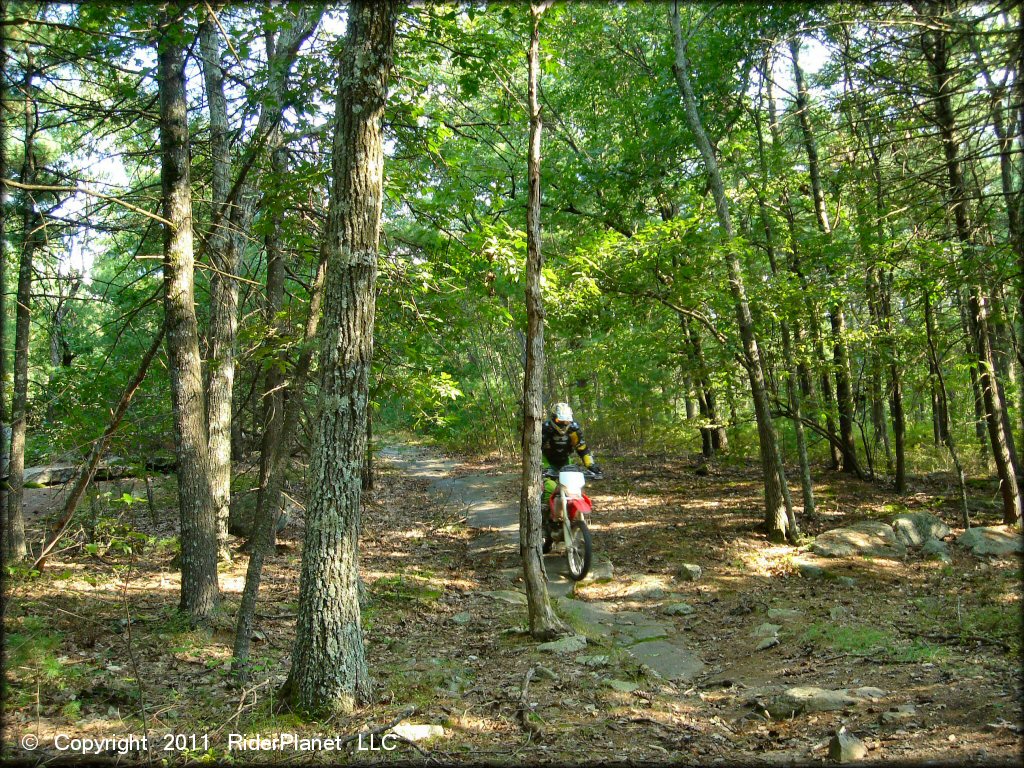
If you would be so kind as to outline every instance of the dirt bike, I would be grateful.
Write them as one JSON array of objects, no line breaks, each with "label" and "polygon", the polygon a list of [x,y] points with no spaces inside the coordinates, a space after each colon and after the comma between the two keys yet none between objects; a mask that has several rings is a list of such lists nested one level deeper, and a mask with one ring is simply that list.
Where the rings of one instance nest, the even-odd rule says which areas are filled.
[{"label": "dirt bike", "polygon": [[587,518],[593,507],[591,499],[582,492],[586,478],[601,479],[603,475],[570,463],[559,470],[545,468],[543,477],[557,480],[557,489],[551,493],[544,520],[544,536],[543,553],[548,554],[556,540],[564,541],[569,575],[575,582],[583,579],[590,571],[592,559],[592,541]]}]

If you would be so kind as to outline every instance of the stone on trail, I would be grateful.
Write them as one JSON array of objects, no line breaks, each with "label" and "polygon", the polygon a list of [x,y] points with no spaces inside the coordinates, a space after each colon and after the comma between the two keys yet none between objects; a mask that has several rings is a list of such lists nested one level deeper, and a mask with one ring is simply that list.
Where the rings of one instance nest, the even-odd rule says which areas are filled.
[{"label": "stone on trail", "polygon": [[767,704],[765,708],[773,718],[784,718],[806,713],[841,710],[856,705],[859,700],[848,693],[845,689],[835,690],[824,689],[811,686],[800,686],[787,689]]},{"label": "stone on trail", "polygon": [[693,615],[697,610],[690,604],[684,602],[680,602],[667,605],[662,608],[662,613],[669,616],[682,615]]},{"label": "stone on trail", "polygon": [[558,675],[549,668],[543,665],[536,665],[535,670],[535,677],[538,679],[544,679],[553,681],[558,679]]},{"label": "stone on trail", "polygon": [[630,655],[640,663],[645,665],[664,679],[671,681],[684,680],[690,680],[700,674],[705,666],[693,652],[665,640],[655,640],[648,642],[643,642],[630,646],[627,650]]},{"label": "stone on trail", "polygon": [[767,616],[771,621],[788,622],[800,621],[803,617],[803,612],[797,609],[773,608],[768,610]]},{"label": "stone on trail", "polygon": [[922,551],[929,559],[938,560],[945,563],[950,563],[952,560],[948,545],[944,541],[937,539],[930,539],[923,544]]},{"label": "stone on trail", "polygon": [[508,590],[497,590],[493,591],[484,591],[482,594],[507,603],[518,605],[527,605],[527,598],[525,594],[521,592]]},{"label": "stone on trail", "polygon": [[455,623],[461,625],[467,625],[471,620],[471,614],[468,612],[462,612],[452,615],[451,620]]},{"label": "stone on trail", "polygon": [[881,714],[880,719],[881,724],[889,725],[896,723],[905,721],[915,717],[917,713],[915,705],[911,704],[905,704],[892,707],[887,711]]},{"label": "stone on trail", "polygon": [[919,547],[932,540],[941,539],[950,534],[950,528],[941,520],[928,512],[915,512],[900,515],[893,519],[892,524],[896,537],[903,545],[910,547]]},{"label": "stone on trail", "polygon": [[849,614],[848,610],[844,606],[836,605],[831,608],[829,612],[830,618],[834,621],[839,621],[846,618]]},{"label": "stone on trail", "polygon": [[968,549],[976,556],[992,555],[997,556],[1017,554],[1024,552],[1024,538],[1020,531],[1011,526],[1001,525],[997,526],[975,527],[965,532],[956,540],[957,544]]},{"label": "stone on trail", "polygon": [[834,529],[819,534],[811,548],[813,552],[824,557],[868,556],[893,559],[900,559],[904,556],[906,547],[897,537],[892,527],[882,522],[868,520],[847,527]]},{"label": "stone on trail", "polygon": [[885,691],[876,687],[865,686],[854,689],[852,692],[855,696],[866,699],[879,699],[884,698],[887,694]]},{"label": "stone on trail", "polygon": [[848,732],[844,726],[840,728],[830,741],[829,746],[829,758],[835,762],[844,763],[860,760],[866,757],[868,750],[863,741]]},{"label": "stone on trail", "polygon": [[583,666],[595,668],[608,666],[610,663],[609,655],[581,655],[576,658],[576,662],[582,664]]},{"label": "stone on trail", "polygon": [[765,622],[756,627],[752,630],[751,635],[754,639],[776,637],[782,626]]},{"label": "stone on trail", "polygon": [[695,581],[700,579],[702,575],[702,570],[700,566],[693,564],[682,564],[677,571],[676,575],[680,579],[686,581]]},{"label": "stone on trail", "polygon": [[777,634],[764,639],[757,645],[756,650],[761,651],[774,647],[780,644],[780,640]]},{"label": "stone on trail", "polygon": [[575,635],[544,643],[537,646],[538,650],[546,652],[565,653],[573,653],[584,649],[587,645],[587,640],[585,636],[581,635]]}]

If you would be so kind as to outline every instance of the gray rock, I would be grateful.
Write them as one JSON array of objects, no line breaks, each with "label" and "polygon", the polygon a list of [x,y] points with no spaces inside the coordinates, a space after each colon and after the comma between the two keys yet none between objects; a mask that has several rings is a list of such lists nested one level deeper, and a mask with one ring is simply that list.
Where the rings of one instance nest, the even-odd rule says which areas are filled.
[{"label": "gray rock", "polygon": [[628,639],[628,642],[639,642],[668,637],[667,627],[654,623],[644,623],[632,625],[628,624],[620,625],[616,625],[615,630],[617,634]]},{"label": "gray rock", "polygon": [[944,541],[937,539],[931,539],[922,544],[922,551],[930,559],[938,560],[949,564],[952,560],[948,545]]},{"label": "gray rock", "polygon": [[852,691],[852,694],[863,699],[872,699],[872,700],[884,698],[887,694],[884,690],[874,687],[865,686],[857,688]]},{"label": "gray rock", "polygon": [[847,576],[835,576],[834,579],[838,584],[849,587],[856,586],[857,582],[856,578]]},{"label": "gray rock", "polygon": [[703,662],[692,652],[676,644],[663,640],[656,640],[649,642],[639,643],[628,648],[628,653],[638,662],[645,665],[663,678],[670,681],[683,680],[691,680],[702,672],[704,668]]},{"label": "gray rock", "polygon": [[824,567],[820,564],[806,560],[800,559],[794,559],[794,564],[803,578],[818,579],[827,577],[828,573]]},{"label": "gray rock", "polygon": [[785,623],[798,621],[803,618],[803,612],[797,609],[772,608],[768,610],[767,615],[768,619]]},{"label": "gray rock", "polygon": [[697,610],[690,604],[683,602],[679,602],[662,607],[662,613],[670,616],[679,615],[693,615]]},{"label": "gray rock", "polygon": [[917,512],[899,515],[891,522],[897,539],[909,547],[920,547],[930,540],[941,539],[950,534],[950,529],[944,522],[935,516],[926,512]]},{"label": "gray rock", "polygon": [[892,707],[887,711],[881,714],[879,719],[882,724],[890,725],[908,720],[916,716],[917,713],[916,708],[913,704],[905,704]]},{"label": "gray rock", "polygon": [[677,571],[676,575],[680,579],[686,581],[695,581],[700,579],[702,575],[702,570],[700,566],[693,564],[682,564]]},{"label": "gray rock", "polygon": [[867,748],[863,741],[847,731],[843,726],[831,739],[829,745],[829,758],[835,762],[846,763],[861,760],[867,756]]},{"label": "gray rock", "polygon": [[561,653],[573,653],[584,649],[587,644],[587,640],[585,636],[579,635],[574,635],[553,641],[540,644],[537,648],[541,651]]},{"label": "gray rock", "polygon": [[776,701],[781,711],[793,711],[797,713],[806,713],[841,710],[858,704],[858,699],[850,695],[845,689],[835,690],[824,689],[811,686],[799,686],[785,690]]},{"label": "gray rock", "polygon": [[451,619],[454,623],[461,625],[467,625],[471,620],[471,614],[468,612],[461,612],[452,616]]},{"label": "gray rock", "polygon": [[993,555],[998,556],[1024,553],[1024,538],[1020,532],[1011,526],[1001,526],[974,527],[964,533],[956,540],[957,544],[968,549],[977,556]]},{"label": "gray rock", "polygon": [[832,607],[829,612],[830,618],[834,621],[838,621],[846,618],[849,614],[848,610],[843,606],[838,605]]},{"label": "gray rock", "polygon": [[833,529],[820,534],[816,539],[812,547],[813,552],[824,557],[868,556],[895,559],[901,559],[905,553],[906,546],[897,539],[892,527],[879,521],[863,521],[848,527]]},{"label": "gray rock", "polygon": [[606,679],[602,681],[605,686],[611,688],[616,691],[624,693],[630,693],[640,688],[640,685],[637,683],[615,679]]},{"label": "gray rock", "polygon": [[542,665],[537,665],[535,668],[535,677],[538,679],[549,680],[553,681],[558,679],[558,675],[546,666]]},{"label": "gray rock", "polygon": [[525,594],[521,592],[508,590],[496,590],[494,591],[486,591],[481,593],[487,596],[497,600],[517,605],[527,605],[527,598]]},{"label": "gray rock", "polygon": [[752,630],[751,635],[754,639],[777,637],[778,633],[782,626],[765,622],[756,627]]},{"label": "gray rock", "polygon": [[780,644],[780,639],[776,636],[771,636],[764,639],[757,645],[756,650],[761,651],[771,648]]},{"label": "gray rock", "polygon": [[614,572],[613,564],[606,558],[598,556],[595,558],[590,571],[583,581],[588,582],[594,581],[596,582],[612,580]]},{"label": "gray rock", "polygon": [[609,656],[605,655],[581,655],[576,658],[576,662],[588,667],[596,668],[609,666],[610,662]]}]

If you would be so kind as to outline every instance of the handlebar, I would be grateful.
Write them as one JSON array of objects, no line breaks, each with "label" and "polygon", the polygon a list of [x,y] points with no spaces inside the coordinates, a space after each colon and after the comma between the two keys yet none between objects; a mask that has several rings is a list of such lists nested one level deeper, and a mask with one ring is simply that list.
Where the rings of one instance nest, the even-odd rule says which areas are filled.
[{"label": "handlebar", "polygon": [[[599,480],[604,479],[604,475],[603,471],[596,471],[576,465],[567,465],[567,467],[572,467],[574,471],[579,471],[588,479]],[[542,476],[558,480],[558,475],[561,470],[557,470],[551,467],[543,468]],[[564,466],[562,470],[567,469]]]}]

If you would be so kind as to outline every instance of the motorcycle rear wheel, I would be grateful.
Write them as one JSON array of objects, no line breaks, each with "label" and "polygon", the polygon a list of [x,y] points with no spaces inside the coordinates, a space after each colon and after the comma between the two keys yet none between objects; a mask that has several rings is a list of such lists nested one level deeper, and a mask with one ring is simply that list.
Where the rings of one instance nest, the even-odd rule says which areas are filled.
[{"label": "motorcycle rear wheel", "polygon": [[586,577],[590,570],[592,558],[592,541],[589,529],[585,521],[581,517],[571,522],[571,535],[570,540],[566,542],[566,555],[569,577],[575,581],[579,581]]}]

